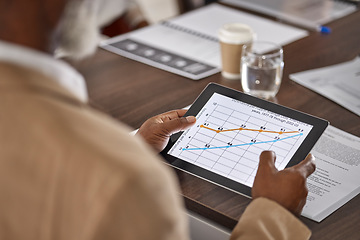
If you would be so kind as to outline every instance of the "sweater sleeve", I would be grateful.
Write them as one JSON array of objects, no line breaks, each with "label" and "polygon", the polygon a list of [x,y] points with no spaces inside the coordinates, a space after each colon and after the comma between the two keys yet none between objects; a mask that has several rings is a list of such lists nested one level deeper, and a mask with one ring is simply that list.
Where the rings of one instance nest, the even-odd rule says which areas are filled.
[{"label": "sweater sleeve", "polygon": [[[114,183],[115,187],[108,201],[104,203],[104,211],[99,215],[102,217],[93,217],[99,221],[93,228],[94,232],[92,239],[95,240],[105,239],[110,240],[117,239],[136,240],[140,239],[153,240],[188,240],[189,238],[187,218],[184,209],[183,203],[178,193],[180,191],[177,187],[176,180],[172,174],[158,161],[159,164],[150,164],[149,158],[147,164],[145,163],[147,170],[140,169],[132,170],[130,175],[127,179],[123,176],[118,180],[119,184]],[[109,182],[104,188],[107,188],[113,183]]]},{"label": "sweater sleeve", "polygon": [[265,198],[259,198],[252,201],[252,203],[248,206],[232,233],[230,240],[255,239],[267,239],[286,240],[284,239],[298,240],[309,239],[311,235],[311,231],[297,218],[287,210],[275,202]]}]

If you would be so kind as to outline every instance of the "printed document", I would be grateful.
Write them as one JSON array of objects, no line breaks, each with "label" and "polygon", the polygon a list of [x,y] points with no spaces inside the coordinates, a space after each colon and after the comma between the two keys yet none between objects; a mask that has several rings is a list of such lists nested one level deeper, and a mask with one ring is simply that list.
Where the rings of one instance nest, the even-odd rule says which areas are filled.
[{"label": "printed document", "polygon": [[303,210],[302,215],[318,222],[321,221],[354,197],[360,193],[360,138],[345,132],[332,126],[329,126],[314,147],[312,153],[316,159],[316,171],[308,178],[307,183],[309,193],[307,198],[307,202]]},{"label": "printed document", "polygon": [[220,28],[226,23],[237,22],[249,25],[255,31],[257,40],[271,41],[280,45],[284,45],[309,35],[307,31],[296,28],[267,19],[256,16],[217,4],[211,4],[175,18],[158,24],[153,25],[122,35],[107,40],[102,43],[101,47],[110,51],[164,70],[184,76],[195,80],[203,78],[213,74],[219,72],[221,67],[220,48],[217,35]]},{"label": "printed document", "polygon": [[352,61],[318,69],[306,71],[290,75],[290,79],[326,97],[342,106],[360,116],[360,59],[359,57]]}]

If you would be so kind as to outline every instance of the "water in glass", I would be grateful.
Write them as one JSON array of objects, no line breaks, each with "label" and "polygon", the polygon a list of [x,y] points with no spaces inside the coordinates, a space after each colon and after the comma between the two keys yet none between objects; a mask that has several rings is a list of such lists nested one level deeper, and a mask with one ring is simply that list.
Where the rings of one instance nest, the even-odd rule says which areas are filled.
[{"label": "water in glass", "polygon": [[242,87],[244,92],[258,97],[267,99],[271,98],[275,96],[279,90],[281,82],[282,77],[283,65],[283,60],[282,51],[280,48],[278,53],[273,51],[269,54],[259,54],[251,52],[254,49],[245,49],[245,53],[243,52],[241,68],[241,81]]}]

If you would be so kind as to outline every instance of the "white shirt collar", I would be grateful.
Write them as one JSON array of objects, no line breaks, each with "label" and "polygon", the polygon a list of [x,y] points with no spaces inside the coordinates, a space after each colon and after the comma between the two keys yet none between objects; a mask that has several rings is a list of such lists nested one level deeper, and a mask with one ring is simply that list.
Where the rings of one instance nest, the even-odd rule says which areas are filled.
[{"label": "white shirt collar", "polygon": [[0,41],[0,61],[9,62],[33,69],[47,76],[52,79],[58,83],[63,87],[72,93],[83,102],[87,102],[88,98],[87,90],[85,82],[83,76],[67,63],[61,60],[56,59],[48,55],[35,50],[18,45],[13,44],[2,41]]}]

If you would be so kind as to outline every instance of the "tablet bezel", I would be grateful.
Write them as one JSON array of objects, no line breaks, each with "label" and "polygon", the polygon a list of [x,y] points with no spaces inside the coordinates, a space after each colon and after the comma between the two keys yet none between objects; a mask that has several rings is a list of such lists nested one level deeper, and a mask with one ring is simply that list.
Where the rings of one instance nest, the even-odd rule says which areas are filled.
[{"label": "tablet bezel", "polygon": [[[287,168],[295,165],[305,158],[329,124],[329,122],[314,116],[292,109],[261,99],[248,95],[233,89],[231,89],[215,83],[210,83],[202,92],[190,107],[185,116],[196,116],[215,92],[216,93],[220,94],[240,101],[296,120],[312,125],[313,127],[302,143],[286,166]],[[168,144],[161,154],[170,165],[184,171],[231,190],[239,193],[248,197],[251,197],[251,187],[245,185],[220,175],[168,154],[168,152],[180,137],[183,132],[180,132],[171,136]]]}]

